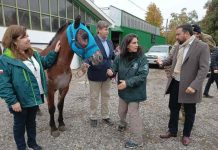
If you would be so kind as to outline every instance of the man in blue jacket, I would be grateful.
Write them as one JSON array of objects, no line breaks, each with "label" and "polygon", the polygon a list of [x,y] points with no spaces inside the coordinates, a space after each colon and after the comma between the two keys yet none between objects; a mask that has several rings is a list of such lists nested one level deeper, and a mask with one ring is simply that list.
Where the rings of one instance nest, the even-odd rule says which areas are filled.
[{"label": "man in blue jacket", "polygon": [[113,124],[109,116],[109,107],[110,93],[111,83],[110,78],[106,75],[107,69],[111,68],[111,62],[114,57],[113,50],[113,45],[111,41],[107,39],[109,32],[108,27],[110,26],[104,21],[99,21],[97,24],[97,36],[95,36],[95,40],[103,56],[103,61],[101,64],[93,66],[91,63],[89,67],[87,74],[88,76],[90,88],[90,107],[91,113],[90,111],[91,126],[93,127],[97,127],[98,122],[97,121],[97,111],[99,99],[99,98],[101,94],[101,116],[103,120],[103,122],[111,126]]}]

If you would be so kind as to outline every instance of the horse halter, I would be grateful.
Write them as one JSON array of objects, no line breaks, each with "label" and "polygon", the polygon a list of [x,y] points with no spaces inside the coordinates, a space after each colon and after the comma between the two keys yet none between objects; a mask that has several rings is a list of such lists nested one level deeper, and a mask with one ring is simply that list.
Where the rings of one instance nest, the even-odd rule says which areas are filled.
[{"label": "horse halter", "polygon": [[[66,31],[67,35],[68,42],[72,51],[74,52],[84,60],[84,59],[88,59],[88,58],[92,57],[92,56],[95,52],[99,50],[99,48],[96,43],[93,37],[90,32],[87,28],[87,27],[80,23],[79,27],[75,29],[74,27],[74,23],[73,23],[68,26]],[[88,44],[83,48],[77,40],[77,35],[79,30],[82,30],[87,33],[88,37]]]}]

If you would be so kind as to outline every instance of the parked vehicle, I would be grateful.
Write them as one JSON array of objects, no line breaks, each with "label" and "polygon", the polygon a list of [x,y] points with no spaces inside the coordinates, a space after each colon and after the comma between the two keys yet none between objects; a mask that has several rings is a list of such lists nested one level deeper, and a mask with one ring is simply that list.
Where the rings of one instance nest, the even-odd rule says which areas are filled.
[{"label": "parked vehicle", "polygon": [[162,59],[162,60],[166,59],[169,55],[170,49],[173,47],[170,45],[155,45],[151,47],[147,53],[144,54],[147,56],[148,62],[149,64],[156,65],[156,62],[158,57]]}]

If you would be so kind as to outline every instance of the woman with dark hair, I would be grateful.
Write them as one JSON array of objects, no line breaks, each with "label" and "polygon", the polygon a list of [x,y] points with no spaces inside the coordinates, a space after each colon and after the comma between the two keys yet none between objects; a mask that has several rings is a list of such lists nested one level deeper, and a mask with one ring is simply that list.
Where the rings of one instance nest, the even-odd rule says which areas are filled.
[{"label": "woman with dark hair", "polygon": [[37,144],[36,139],[36,115],[38,106],[44,102],[44,94],[47,95],[47,84],[45,76],[44,69],[51,67],[56,61],[60,47],[60,42],[57,43],[54,50],[50,52],[47,56],[43,57],[36,51],[31,48],[30,41],[25,27],[17,25],[10,25],[7,29],[3,37],[2,43],[5,49],[3,54],[0,58],[0,97],[5,100],[9,108],[9,111],[13,114],[14,122],[13,129],[14,137],[16,144],[18,150],[26,150],[27,148],[25,138],[25,129],[27,132],[27,141],[28,147],[36,150],[40,150],[43,148]]},{"label": "woman with dark hair", "polygon": [[111,77],[116,75],[118,72],[118,88],[119,100],[118,113],[120,118],[120,122],[118,127],[118,131],[124,131],[127,126],[126,117],[128,112],[130,116],[130,126],[132,134],[131,139],[126,142],[125,145],[126,148],[134,148],[143,146],[143,139],[142,135],[143,131],[143,124],[139,114],[139,103],[146,100],[146,80],[148,73],[148,65],[146,56],[143,53],[141,48],[138,44],[138,37],[134,34],[128,34],[123,40],[121,44],[121,54],[115,58],[112,68],[107,70],[107,74]]}]

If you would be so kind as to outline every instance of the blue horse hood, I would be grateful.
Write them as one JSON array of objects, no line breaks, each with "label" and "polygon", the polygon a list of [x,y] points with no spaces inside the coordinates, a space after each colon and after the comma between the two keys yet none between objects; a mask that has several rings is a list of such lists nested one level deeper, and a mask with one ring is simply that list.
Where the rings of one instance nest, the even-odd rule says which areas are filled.
[{"label": "blue horse hood", "polygon": [[[90,32],[87,27],[80,23],[79,27],[76,29],[74,29],[74,23],[73,23],[68,26],[66,31],[68,42],[72,51],[74,52],[83,59],[87,59],[93,56],[94,53],[96,53],[96,51],[100,50],[95,41],[94,38]],[[77,33],[80,29],[85,30],[83,31],[87,32],[88,36],[88,44],[85,48],[79,47],[77,43],[76,38]]]}]

